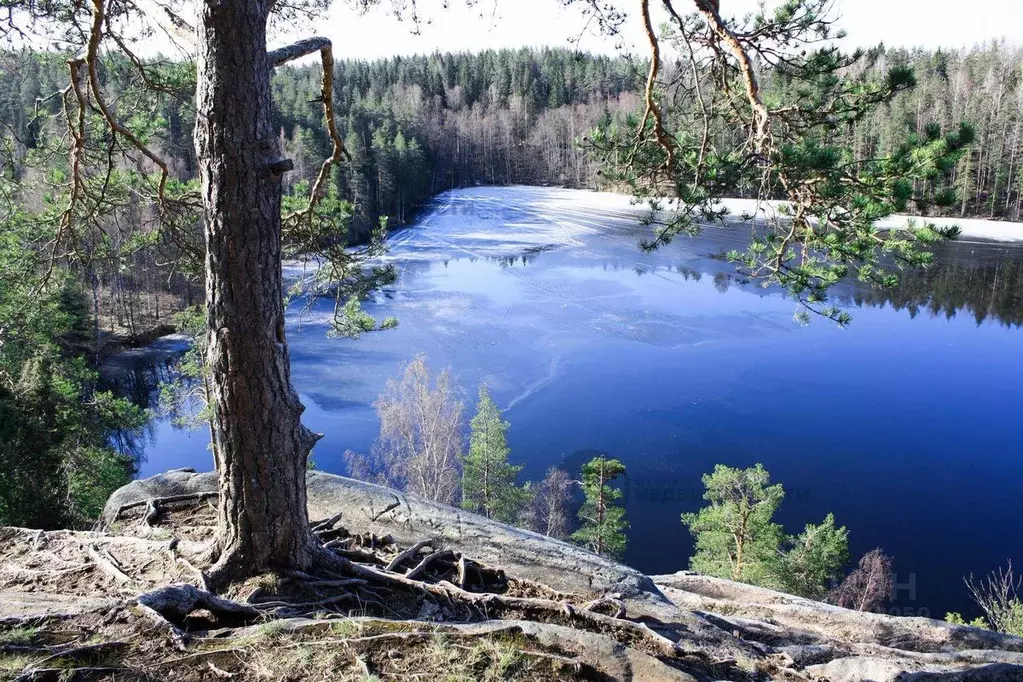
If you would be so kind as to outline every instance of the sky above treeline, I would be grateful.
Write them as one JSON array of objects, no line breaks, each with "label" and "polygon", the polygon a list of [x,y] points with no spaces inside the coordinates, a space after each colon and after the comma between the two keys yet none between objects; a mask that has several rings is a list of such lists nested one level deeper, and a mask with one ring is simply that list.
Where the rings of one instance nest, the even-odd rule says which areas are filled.
[{"label": "sky above treeline", "polygon": [[[327,12],[311,25],[307,21],[277,29],[270,38],[272,48],[312,35],[325,35],[333,40],[335,57],[365,59],[438,52],[477,52],[488,49],[527,47],[565,47],[598,53],[628,52],[645,56],[649,49],[638,14],[639,0],[608,0],[629,15],[619,36],[607,37],[583,11],[584,0],[367,0],[331,0]],[[1001,40],[1013,44],[1023,44],[1023,0],[833,0],[837,26],[849,34],[842,44],[847,49],[885,44],[890,47],[959,48]],[[160,54],[180,57],[188,50],[158,31],[135,45],[136,51],[149,56]],[[755,11],[762,0],[720,0],[724,16],[742,16]],[[655,23],[660,24],[668,17],[657,1],[651,2]],[[693,0],[674,0],[677,11],[693,11]],[[408,18],[414,5],[421,20],[417,23]],[[161,0],[141,0],[141,5],[153,4],[158,10]],[[784,0],[764,0],[769,10]],[[367,10],[359,9],[367,4],[375,5]]]},{"label": "sky above treeline", "polygon": [[[631,52],[645,54],[647,48],[637,11],[639,0],[618,0],[615,4],[631,14],[619,40],[602,36],[592,23],[589,27],[578,6],[564,6],[563,0],[477,0],[471,8],[462,0],[450,0],[448,9],[441,8],[442,0],[419,0],[420,12],[430,23],[420,22],[419,35],[412,34],[412,22],[395,19],[390,0],[363,14],[351,2],[335,1],[326,17],[317,24],[316,31],[333,39],[337,56],[369,59],[401,54],[458,51],[479,51],[489,48],[529,46],[567,46],[593,52],[611,52],[622,47]],[[870,46],[883,42],[892,47],[961,47],[1001,39],[1017,44],[1023,43],[1023,0],[835,0],[838,24],[848,32],[847,47]],[[723,15],[742,15],[756,10],[759,0],[721,0]],[[692,0],[675,0],[676,9],[688,8]],[[776,6],[781,0],[767,0],[767,7]]]}]

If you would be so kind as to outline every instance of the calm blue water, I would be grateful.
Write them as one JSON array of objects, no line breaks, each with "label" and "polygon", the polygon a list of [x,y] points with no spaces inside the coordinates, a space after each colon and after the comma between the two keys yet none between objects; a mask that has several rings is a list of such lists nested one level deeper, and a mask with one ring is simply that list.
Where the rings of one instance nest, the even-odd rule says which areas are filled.
[{"label": "calm blue water", "polygon": [[[509,421],[512,459],[525,465],[524,477],[539,479],[550,465],[564,463],[570,471],[599,451],[621,459],[628,467],[627,510],[633,526],[625,561],[649,573],[685,569],[692,543],[678,516],[701,505],[700,476],[719,462],[740,467],[762,462],[789,493],[779,517],[791,533],[831,512],[850,529],[854,557],[879,545],[895,557],[901,614],[942,616],[947,609],[972,611],[961,584],[963,574],[988,572],[1011,558],[1023,565],[1023,330],[1023,247],[961,243],[941,253],[942,268],[895,295],[899,309],[866,291],[844,290],[855,320],[846,330],[819,319],[804,328],[794,323],[791,300],[733,281],[728,266],[712,256],[742,241],[744,231],[717,229],[652,254],[640,253],[634,211],[589,208],[560,191],[515,188],[464,191],[442,197],[424,223],[393,235],[390,259],[400,268],[398,281],[365,306],[375,316],[397,315],[401,327],[353,341],[326,338],[329,304],[293,308],[288,329],[294,380],[307,407],[306,424],[325,435],[313,454],[318,468],[340,473],[343,450],[368,451],[379,428],[371,404],[402,362],[422,351],[434,368],[451,367],[469,403],[484,380]],[[212,468],[205,431],[185,432],[164,419],[153,424],[145,449],[142,477],[175,467]]]}]

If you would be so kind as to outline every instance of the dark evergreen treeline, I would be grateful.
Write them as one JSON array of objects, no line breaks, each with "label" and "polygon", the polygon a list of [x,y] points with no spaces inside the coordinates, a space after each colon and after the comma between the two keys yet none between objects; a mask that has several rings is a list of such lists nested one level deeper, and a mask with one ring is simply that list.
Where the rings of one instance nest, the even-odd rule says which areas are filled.
[{"label": "dark evergreen treeline", "polygon": [[885,50],[882,46],[868,51],[864,66],[881,75],[894,66],[910,66],[915,74],[918,85],[895,99],[891,105],[874,111],[847,133],[858,154],[889,154],[908,129],[921,132],[928,123],[936,122],[945,130],[953,130],[962,122],[970,122],[977,130],[977,139],[955,169],[953,180],[957,200],[952,215],[963,217],[985,217],[1019,221],[1023,216],[1023,56],[1023,47],[993,43],[965,50]]},{"label": "dark evergreen treeline", "polygon": [[[336,64],[335,115],[351,159],[332,175],[334,196],[352,202],[349,241],[363,241],[383,217],[393,226],[407,221],[424,200],[443,190],[463,185],[523,183],[586,186],[597,167],[574,141],[603,116],[616,116],[634,109],[643,66],[628,59],[589,55],[565,50],[520,50],[478,54],[436,55],[371,62],[343,61]],[[203,298],[197,269],[179,256],[185,248],[202,251],[199,223],[157,236],[154,218],[143,209],[122,208],[105,215],[96,248],[80,264],[82,286],[90,291],[99,330],[126,334],[133,338],[168,321],[171,314]],[[44,209],[49,194],[67,171],[66,146],[67,128],[60,91],[67,87],[67,67],[62,54],[21,52],[0,55],[0,124],[8,150],[4,165],[7,177],[21,187],[18,200],[31,210]],[[142,87],[138,70],[125,60],[109,59],[100,75],[112,104],[126,123],[167,160],[172,178],[180,182],[195,182],[196,166],[192,137],[195,118],[192,65],[153,61],[148,75],[159,88]],[[320,66],[279,68],[274,79],[274,99],[282,146],[296,168],[286,176],[287,187],[300,201],[330,149],[319,98]]]},{"label": "dark evergreen treeline", "polygon": [[[599,118],[634,111],[644,75],[642,64],[626,58],[612,58],[556,49],[524,50],[400,57],[373,62],[343,61],[336,65],[335,98],[346,145],[353,159],[340,176],[340,195],[351,199],[360,217],[372,221],[382,215],[403,223],[421,200],[446,189],[475,184],[555,184],[579,188],[591,184],[596,167],[576,142]],[[275,79],[275,95],[285,147],[297,165],[290,181],[311,180],[328,146],[321,111],[314,100],[319,87],[319,66],[281,69]]]},{"label": "dark evergreen treeline", "polygon": [[[351,199],[360,216],[373,223],[382,215],[399,222],[406,221],[421,200],[444,189],[475,184],[555,184],[574,187],[594,186],[596,166],[577,143],[602,117],[619,117],[638,110],[647,64],[634,58],[598,56],[561,49],[525,49],[393,58],[371,62],[348,60],[336,64],[335,101],[340,128],[353,159],[338,177],[340,196]],[[1023,48],[993,44],[966,50],[897,50],[874,47],[858,67],[882,74],[895,65],[912,66],[919,84],[845,133],[859,154],[889,152],[908,129],[920,130],[931,121],[947,130],[966,120],[977,128],[978,140],[956,170],[957,215],[1021,219],[1023,205]],[[0,56],[0,122],[16,141],[15,157],[20,160],[46,135],[62,134],[57,93],[66,86],[67,70],[62,57],[51,54],[9,54]],[[275,102],[284,146],[297,165],[289,183],[312,179],[329,147],[319,102],[319,65],[279,69],[275,77]],[[178,95],[153,99],[152,133],[162,151],[174,160],[173,171],[182,180],[193,178],[195,166],[191,139],[194,115],[190,89],[183,88]],[[138,75],[129,64],[111,63],[103,77],[116,98]],[[767,92],[789,87],[783,78],[765,75]]]},{"label": "dark evergreen treeline", "polygon": [[867,289],[846,298],[858,305],[890,305],[897,310],[906,310],[912,317],[922,312],[951,318],[961,311],[975,319],[978,325],[991,318],[1008,327],[1023,327],[1023,262],[1016,260],[1006,260],[979,264],[941,263],[928,269],[901,271],[899,286],[887,290]]},{"label": "dark evergreen treeline", "polygon": [[[934,124],[944,131],[958,130],[963,123],[969,124],[977,135],[951,173],[952,205],[943,207],[934,202],[933,188],[914,186],[914,195],[922,195],[932,200],[927,209],[931,214],[1021,221],[1023,213],[1023,47],[992,43],[961,50],[889,49],[882,45],[864,51],[862,58],[849,67],[864,82],[884,83],[892,69],[907,67],[913,74],[915,86],[896,95],[891,101],[868,109],[863,117],[828,135],[827,144],[849,150],[852,159],[890,158],[911,134],[922,136]],[[765,102],[770,106],[816,97],[807,83],[779,70],[758,70]],[[666,65],[662,81],[681,84],[692,89],[694,85],[686,61]],[[734,180],[720,179],[725,185],[714,190],[724,195],[754,197],[760,188],[759,180],[748,186]],[[689,139],[689,146],[695,146],[703,134],[702,125],[672,119],[672,109],[666,108],[668,121]],[[726,143],[744,134],[720,121],[713,121],[709,132],[712,141]],[[712,93],[717,86],[706,73],[701,79],[703,93]]]}]

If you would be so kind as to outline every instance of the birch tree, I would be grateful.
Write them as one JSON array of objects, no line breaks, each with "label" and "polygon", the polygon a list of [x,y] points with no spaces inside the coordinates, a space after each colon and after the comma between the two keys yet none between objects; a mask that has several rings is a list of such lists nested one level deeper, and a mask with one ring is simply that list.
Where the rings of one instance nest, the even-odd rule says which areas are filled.
[{"label": "birch tree", "polygon": [[461,479],[461,465],[465,439],[463,418],[464,404],[457,398],[448,368],[434,376],[423,355],[419,355],[402,368],[400,378],[388,381],[385,391],[374,404],[381,422],[380,435],[373,454],[382,462],[389,483],[428,500],[452,505],[457,501]]}]

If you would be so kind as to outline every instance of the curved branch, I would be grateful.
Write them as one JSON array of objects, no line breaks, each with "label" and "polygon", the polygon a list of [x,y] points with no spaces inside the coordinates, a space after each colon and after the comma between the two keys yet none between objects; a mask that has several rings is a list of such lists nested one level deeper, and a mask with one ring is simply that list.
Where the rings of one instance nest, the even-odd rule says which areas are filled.
[{"label": "curved branch", "polygon": [[105,102],[98,76],[97,66],[99,46],[103,36],[103,26],[105,19],[106,9],[104,0],[93,0],[93,22],[91,27],[85,60],[89,76],[90,89],[101,114],[111,128],[112,134],[119,134],[125,138],[137,149],[159,167],[161,174],[158,190],[158,199],[162,210],[165,188],[169,173],[167,164],[157,154],[152,151],[133,133],[116,119]]},{"label": "curved branch", "polygon": [[342,161],[351,158],[337,129],[335,118],[333,98],[334,61],[331,40],[324,37],[313,37],[269,52],[268,57],[274,67],[279,66],[317,51],[321,53],[322,69],[321,94],[320,99],[323,105],[326,127],[332,142],[332,153],[323,163],[310,193],[309,205],[305,208],[288,216],[284,220],[296,222],[311,218],[316,205],[323,196],[331,168]]},{"label": "curved branch", "polygon": [[[759,81],[747,52],[719,14],[718,3],[714,0],[693,0],[698,10],[713,31],[736,60],[745,86],[747,98],[753,114],[754,150],[760,154],[765,156],[769,148],[770,132],[770,115],[761,98]],[[665,0],[665,4],[670,8],[671,0]]]},{"label": "curved branch", "polygon": [[649,0],[641,0],[641,11],[645,30],[651,49],[651,62],[645,89],[645,111],[640,125],[639,136],[642,137],[647,121],[653,119],[655,136],[659,145],[665,149],[667,156],[664,166],[669,172],[674,165],[674,149],[670,140],[664,129],[662,114],[654,98],[654,92],[660,67],[660,45],[653,27],[649,7]]}]

